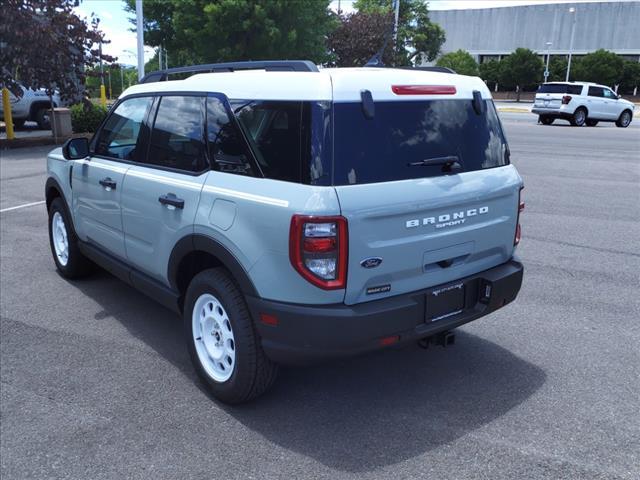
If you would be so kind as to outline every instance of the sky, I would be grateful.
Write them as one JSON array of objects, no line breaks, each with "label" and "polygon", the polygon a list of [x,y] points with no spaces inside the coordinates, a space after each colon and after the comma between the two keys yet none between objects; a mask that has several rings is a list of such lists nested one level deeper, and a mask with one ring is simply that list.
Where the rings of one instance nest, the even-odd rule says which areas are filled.
[{"label": "sky", "polygon": [[[137,59],[136,34],[130,30],[134,25],[128,20],[135,15],[128,14],[124,9],[124,2],[120,0],[85,0],[75,9],[81,17],[89,17],[92,12],[100,19],[100,27],[111,43],[103,46],[103,52],[118,58],[117,62],[129,65],[137,65]],[[579,0],[575,1],[559,0],[464,0],[432,0],[428,2],[430,10],[464,9],[477,8],[487,8],[550,3],[578,3],[598,1],[603,0]],[[353,11],[353,4],[355,0],[332,0],[331,8],[337,11],[339,3],[341,9],[345,12]],[[154,56],[154,50],[150,47],[145,47],[145,62]],[[169,58],[169,67],[176,65],[171,65],[171,58]]]}]

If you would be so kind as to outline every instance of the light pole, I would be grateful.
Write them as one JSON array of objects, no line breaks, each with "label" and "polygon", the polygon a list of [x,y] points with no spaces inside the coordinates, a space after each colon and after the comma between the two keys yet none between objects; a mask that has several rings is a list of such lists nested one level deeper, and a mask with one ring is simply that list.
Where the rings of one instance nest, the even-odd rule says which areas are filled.
[{"label": "light pole", "polygon": [[576,8],[572,7],[569,9],[569,13],[573,14],[573,21],[570,40],[569,51],[568,63],[567,68],[566,77],[565,81],[568,82],[569,80],[571,66],[574,37],[575,32],[576,22],[577,15]]},{"label": "light pole", "polygon": [[546,42],[547,52],[546,65],[544,75],[544,83],[547,83],[549,75],[549,71],[550,51],[550,47],[552,44],[552,42]]},{"label": "light pole", "polygon": [[137,40],[137,50],[138,72],[138,80],[141,80],[144,76],[144,50],[143,27],[143,9],[142,0],[136,0],[135,4],[136,6],[136,18]]}]

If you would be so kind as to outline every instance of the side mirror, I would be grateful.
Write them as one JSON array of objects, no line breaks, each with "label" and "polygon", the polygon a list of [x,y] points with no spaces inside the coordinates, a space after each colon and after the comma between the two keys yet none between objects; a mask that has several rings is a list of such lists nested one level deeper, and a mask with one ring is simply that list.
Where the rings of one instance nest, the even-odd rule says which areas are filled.
[{"label": "side mirror", "polygon": [[617,97],[617,99],[621,99],[622,97],[622,95],[618,94]]},{"label": "side mirror", "polygon": [[63,156],[66,160],[70,160],[83,159],[89,155],[89,143],[87,138],[81,137],[79,138],[72,138],[66,141],[62,147]]}]

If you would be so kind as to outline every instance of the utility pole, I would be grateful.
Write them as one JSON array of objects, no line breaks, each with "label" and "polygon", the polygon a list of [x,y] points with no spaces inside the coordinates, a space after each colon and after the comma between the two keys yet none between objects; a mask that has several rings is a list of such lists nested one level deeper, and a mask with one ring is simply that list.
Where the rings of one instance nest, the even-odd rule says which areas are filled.
[{"label": "utility pole", "polygon": [[400,0],[394,0],[395,6],[394,4],[395,9],[394,16],[394,37],[393,35],[394,43],[394,49],[397,38],[397,31],[398,27],[399,15]]},{"label": "utility pole", "polygon": [[120,68],[121,84],[121,88],[120,93],[121,95],[125,88],[124,83],[124,71],[123,73],[124,65],[122,64],[120,64]]},{"label": "utility pole", "polygon": [[577,12],[575,7],[571,7],[569,10],[569,13],[573,14],[573,21],[570,40],[569,53],[566,77],[565,81],[567,82],[569,81],[570,73],[572,58],[574,38],[576,24]]},{"label": "utility pole", "polygon": [[546,42],[547,52],[546,65],[544,75],[544,83],[548,83],[549,71],[550,51],[550,47],[552,44],[552,42]]},{"label": "utility pole", "polygon": [[144,76],[144,54],[143,21],[143,9],[142,0],[136,0],[135,4],[136,6],[137,46],[138,75],[138,80],[141,80]]}]

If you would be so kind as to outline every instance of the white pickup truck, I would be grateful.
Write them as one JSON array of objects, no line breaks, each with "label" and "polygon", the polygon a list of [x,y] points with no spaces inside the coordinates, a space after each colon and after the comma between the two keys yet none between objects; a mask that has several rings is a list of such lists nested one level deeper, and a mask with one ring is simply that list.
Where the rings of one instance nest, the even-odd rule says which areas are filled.
[{"label": "white pickup truck", "polygon": [[[51,129],[50,118],[50,112],[51,106],[48,94],[42,89],[35,90],[19,85],[9,89],[13,123],[15,128],[21,128],[27,120],[37,122],[39,128],[46,130]],[[59,95],[56,91],[52,98],[54,107],[61,106],[61,100]],[[4,110],[0,102],[0,117],[4,118]]]}]

